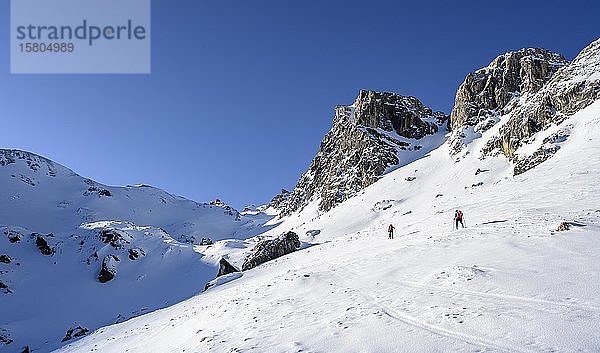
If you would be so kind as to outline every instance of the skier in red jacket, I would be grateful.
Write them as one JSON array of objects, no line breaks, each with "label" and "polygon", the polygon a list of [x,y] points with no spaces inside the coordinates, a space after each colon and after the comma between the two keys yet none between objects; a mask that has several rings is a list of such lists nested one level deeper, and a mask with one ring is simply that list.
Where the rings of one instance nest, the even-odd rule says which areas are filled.
[{"label": "skier in red jacket", "polygon": [[458,229],[458,224],[459,226],[459,222],[463,229],[464,227],[463,218],[463,214],[461,210],[456,210],[455,213],[454,217],[455,225],[456,229]]}]

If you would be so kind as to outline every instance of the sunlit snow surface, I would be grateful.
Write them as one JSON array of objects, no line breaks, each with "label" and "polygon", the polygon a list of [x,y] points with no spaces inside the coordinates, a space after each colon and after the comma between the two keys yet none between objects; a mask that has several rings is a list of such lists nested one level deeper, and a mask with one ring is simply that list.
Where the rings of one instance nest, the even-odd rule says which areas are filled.
[{"label": "sunlit snow surface", "polygon": [[[228,282],[173,306],[104,328],[60,350],[66,352],[573,352],[600,352],[600,137],[600,102],[596,102],[563,123],[568,124],[571,134],[554,156],[539,166],[517,177],[512,177],[512,166],[502,157],[481,160],[476,145],[470,146],[470,153],[456,161],[450,157],[445,144],[425,157],[392,172],[360,194],[322,216],[313,204],[263,235],[276,235],[291,228],[307,240],[318,244],[246,272],[241,278]],[[466,219],[467,229],[452,230],[452,218],[455,208],[463,209]],[[390,222],[396,226],[397,234],[394,240],[387,239],[386,229]],[[556,229],[562,221],[572,222],[571,230],[557,233]],[[476,169],[489,170],[476,175]]]},{"label": "sunlit snow surface", "polygon": [[[221,203],[197,203],[148,186],[109,187],[81,177],[66,168],[39,156],[19,151],[0,150],[0,255],[10,255],[11,263],[0,263],[0,281],[8,287],[0,290],[0,352],[17,352],[27,344],[32,351],[43,352],[58,348],[68,329],[80,326],[92,330],[174,304],[201,292],[206,284],[217,275],[219,256],[205,256],[199,252],[209,247],[199,245],[202,239],[241,241],[246,252],[256,241],[247,239],[270,228],[262,225],[274,216],[264,212],[241,214]],[[116,278],[106,283],[100,283],[98,279],[103,259],[114,254],[119,260],[110,260],[111,266],[116,267]],[[100,234],[104,230],[117,231],[124,239],[113,245],[102,241]],[[52,256],[43,255],[37,247],[35,233],[40,233],[54,251]],[[130,249],[142,255],[136,259],[129,258]],[[19,242],[10,242],[11,234],[19,234]]]}]

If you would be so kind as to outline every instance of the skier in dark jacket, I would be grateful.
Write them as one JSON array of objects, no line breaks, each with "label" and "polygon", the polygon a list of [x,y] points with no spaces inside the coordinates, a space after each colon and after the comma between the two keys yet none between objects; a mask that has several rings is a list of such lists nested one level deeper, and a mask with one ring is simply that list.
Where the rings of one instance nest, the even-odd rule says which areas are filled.
[{"label": "skier in dark jacket", "polygon": [[394,231],[395,228],[391,223],[388,228],[388,237],[389,239],[393,239]]},{"label": "skier in dark jacket", "polygon": [[456,210],[455,213],[454,217],[455,225],[456,229],[458,229],[458,224],[459,226],[459,222],[463,229],[464,227],[463,218],[463,214],[461,210]]}]

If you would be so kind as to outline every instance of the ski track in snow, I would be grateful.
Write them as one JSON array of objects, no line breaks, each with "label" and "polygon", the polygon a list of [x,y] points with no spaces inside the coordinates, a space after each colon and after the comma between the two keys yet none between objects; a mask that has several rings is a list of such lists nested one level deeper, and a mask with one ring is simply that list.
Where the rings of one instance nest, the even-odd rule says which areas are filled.
[{"label": "ski track in snow", "polygon": [[[488,339],[451,330],[425,322],[391,307],[379,300],[377,295],[366,289],[359,289],[351,286],[343,276],[336,275],[340,282],[359,293],[365,299],[367,303],[372,303],[374,307],[378,308],[387,315],[403,323],[429,332],[438,335],[449,338],[463,341],[470,344],[480,346],[487,349],[489,348],[505,352],[522,352],[520,353],[533,352],[528,350],[523,350],[508,344],[500,344]],[[361,275],[352,272],[342,266],[336,268],[347,275],[345,277],[357,277]]]}]

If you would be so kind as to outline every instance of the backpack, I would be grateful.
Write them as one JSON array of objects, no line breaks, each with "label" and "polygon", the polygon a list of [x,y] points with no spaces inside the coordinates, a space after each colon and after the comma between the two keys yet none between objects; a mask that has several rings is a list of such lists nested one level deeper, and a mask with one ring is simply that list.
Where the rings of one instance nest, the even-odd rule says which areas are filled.
[{"label": "backpack", "polygon": [[462,210],[461,212],[460,209],[457,213],[457,219],[458,219],[462,220],[463,216]]}]

